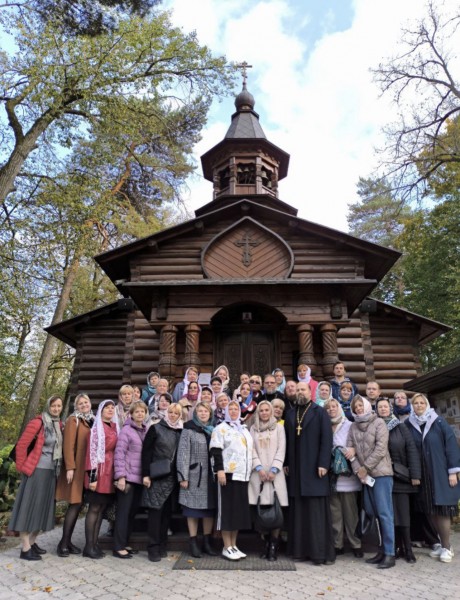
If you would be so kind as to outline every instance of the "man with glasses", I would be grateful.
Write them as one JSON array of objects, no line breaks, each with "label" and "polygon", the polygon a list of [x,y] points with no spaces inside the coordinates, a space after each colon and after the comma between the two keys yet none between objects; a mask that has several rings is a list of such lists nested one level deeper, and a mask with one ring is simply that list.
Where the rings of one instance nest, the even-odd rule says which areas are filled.
[{"label": "man with glasses", "polygon": [[249,382],[251,391],[251,395],[252,399],[259,403],[263,399],[263,395],[261,387],[262,387],[262,381],[260,375],[251,375]]},{"label": "man with glasses", "polygon": [[277,385],[276,380],[274,375],[270,374],[266,374],[264,378],[264,387],[263,394],[261,399],[267,400],[271,402],[273,400],[278,398],[284,400],[284,394],[277,390]]}]

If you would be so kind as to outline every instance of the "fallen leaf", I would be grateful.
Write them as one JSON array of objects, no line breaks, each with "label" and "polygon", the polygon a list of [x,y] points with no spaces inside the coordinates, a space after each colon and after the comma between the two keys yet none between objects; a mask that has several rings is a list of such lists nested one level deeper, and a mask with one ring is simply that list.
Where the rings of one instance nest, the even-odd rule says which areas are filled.
[{"label": "fallen leaf", "polygon": [[187,563],[192,564],[194,564],[194,561],[190,559],[189,560],[188,558]]},{"label": "fallen leaf", "polygon": [[44,591],[48,593],[52,592],[53,590],[52,586],[46,586],[43,588],[43,592]]},{"label": "fallen leaf", "polygon": [[334,588],[332,586],[328,586],[327,589],[328,591],[332,591]]}]

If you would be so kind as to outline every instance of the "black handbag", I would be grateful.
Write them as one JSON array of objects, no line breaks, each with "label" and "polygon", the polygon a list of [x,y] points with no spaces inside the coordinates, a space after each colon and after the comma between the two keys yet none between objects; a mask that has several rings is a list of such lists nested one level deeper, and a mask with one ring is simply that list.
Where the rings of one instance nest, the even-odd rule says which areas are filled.
[{"label": "black handbag", "polygon": [[259,531],[263,532],[281,528],[284,522],[282,509],[274,487],[273,481],[272,483],[273,487],[273,503],[270,505],[261,505],[261,496],[264,484],[263,481],[260,486],[260,490],[257,502],[254,526]]},{"label": "black handbag", "polygon": [[373,515],[369,515],[363,507],[360,512],[358,524],[356,531],[356,535],[361,539],[366,538],[367,543],[371,545],[380,546],[382,545],[382,541],[379,523],[377,518]]},{"label": "black handbag", "polygon": [[172,463],[170,459],[164,458],[165,459],[154,460],[150,465],[150,480],[157,480],[167,476],[171,474],[172,470]]},{"label": "black handbag", "polygon": [[[35,446],[38,436],[40,432],[43,427],[43,421],[39,429],[32,440],[29,444],[27,450],[27,457],[32,452]],[[17,444],[15,444],[15,445],[10,452],[8,456],[9,460],[14,461],[12,462],[16,463],[16,450]]]},{"label": "black handbag", "polygon": [[405,483],[411,483],[410,472],[408,468],[404,465],[400,463],[393,463],[392,468],[393,466],[394,477],[399,480]]}]

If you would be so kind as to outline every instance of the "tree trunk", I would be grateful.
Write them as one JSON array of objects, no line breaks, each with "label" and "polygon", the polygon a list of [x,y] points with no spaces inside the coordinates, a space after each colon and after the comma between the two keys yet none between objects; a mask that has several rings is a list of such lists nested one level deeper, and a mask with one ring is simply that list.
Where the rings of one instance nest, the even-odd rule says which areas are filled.
[{"label": "tree trunk", "polygon": [[7,162],[0,169],[0,203],[4,202],[6,198],[14,189],[15,180],[25,161],[36,147],[37,140],[47,129],[53,119],[51,113],[43,117],[39,118],[28,132],[21,139],[17,140],[14,148]]},{"label": "tree trunk", "polygon": [[[57,340],[49,334],[47,334],[38,365],[21,428],[21,432],[30,420],[36,416],[40,403],[40,399],[44,386],[48,369],[53,355]],[[52,325],[62,321],[65,309],[68,303],[73,284],[79,265],[80,257],[76,256],[68,268],[67,272],[58,302],[56,306],[51,324]]]}]

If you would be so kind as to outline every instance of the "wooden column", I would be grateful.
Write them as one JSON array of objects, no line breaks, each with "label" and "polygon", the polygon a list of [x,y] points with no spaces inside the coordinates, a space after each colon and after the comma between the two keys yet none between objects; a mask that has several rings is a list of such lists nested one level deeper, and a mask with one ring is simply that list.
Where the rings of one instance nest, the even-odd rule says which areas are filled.
[{"label": "wooden column", "polygon": [[176,348],[176,341],[178,329],[175,325],[166,325],[161,329],[160,340],[160,347],[159,370],[162,377],[167,379],[170,381],[174,380],[175,376],[177,363]]},{"label": "wooden column", "polygon": [[305,324],[297,326],[297,330],[299,343],[299,358],[298,362],[299,364],[303,363],[308,365],[313,373],[314,368],[317,364],[314,356],[313,345],[313,335],[314,327],[308,324]]},{"label": "wooden column", "polygon": [[324,375],[328,377],[333,377],[333,366],[338,360],[337,330],[336,325],[329,323],[331,324],[325,324],[320,327],[322,338],[323,358],[322,362]]},{"label": "wooden column", "polygon": [[185,328],[186,341],[185,342],[185,365],[188,367],[192,366],[198,368],[199,368],[200,364],[199,347],[199,337],[201,329],[198,325],[189,324]]}]

